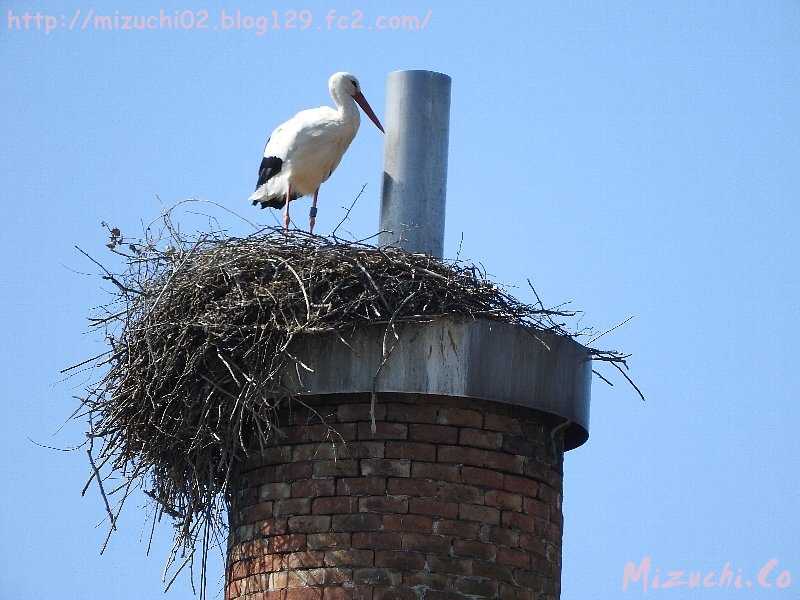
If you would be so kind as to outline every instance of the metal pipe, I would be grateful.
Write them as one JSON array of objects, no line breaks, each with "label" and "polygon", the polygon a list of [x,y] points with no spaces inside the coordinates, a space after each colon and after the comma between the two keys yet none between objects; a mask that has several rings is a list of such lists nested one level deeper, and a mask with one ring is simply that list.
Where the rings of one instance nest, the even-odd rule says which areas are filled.
[{"label": "metal pipe", "polygon": [[420,69],[390,72],[387,81],[386,106],[385,116],[384,173],[382,184],[379,245],[400,247],[408,251],[424,253],[441,258],[443,253],[448,152],[451,78],[444,74]]}]

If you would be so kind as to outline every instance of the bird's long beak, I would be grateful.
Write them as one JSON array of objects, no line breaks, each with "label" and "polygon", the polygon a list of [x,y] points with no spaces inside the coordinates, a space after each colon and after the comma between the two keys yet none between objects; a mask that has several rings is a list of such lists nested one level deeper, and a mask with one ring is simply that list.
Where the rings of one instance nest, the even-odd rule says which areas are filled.
[{"label": "bird's long beak", "polygon": [[381,132],[385,133],[384,129],[375,113],[364,96],[361,92],[356,92],[353,96],[354,99],[359,105],[365,113],[371,120]]}]

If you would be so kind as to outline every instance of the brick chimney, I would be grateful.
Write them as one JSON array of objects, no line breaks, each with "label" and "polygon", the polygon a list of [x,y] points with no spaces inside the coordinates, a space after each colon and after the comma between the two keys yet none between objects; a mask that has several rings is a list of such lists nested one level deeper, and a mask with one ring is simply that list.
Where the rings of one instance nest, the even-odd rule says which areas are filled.
[{"label": "brick chimney", "polygon": [[[227,570],[227,600],[473,600],[477,598],[512,600],[553,600],[559,597],[561,560],[563,439],[554,432],[554,418],[533,409],[495,402],[430,395],[381,394],[375,406],[375,429],[372,433],[369,394],[307,398],[311,408],[296,409],[285,418],[293,424],[283,430],[283,441],[251,459],[237,479],[236,500],[230,511],[231,531]],[[331,427],[343,438],[331,444]]]}]

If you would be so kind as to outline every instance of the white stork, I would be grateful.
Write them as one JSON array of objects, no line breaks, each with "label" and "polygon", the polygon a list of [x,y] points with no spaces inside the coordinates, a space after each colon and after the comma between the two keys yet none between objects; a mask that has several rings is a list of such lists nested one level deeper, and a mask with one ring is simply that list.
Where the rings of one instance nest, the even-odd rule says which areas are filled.
[{"label": "white stork", "polygon": [[285,229],[289,228],[289,203],[299,197],[314,194],[309,216],[309,229],[313,233],[317,210],[317,199],[320,185],[327,180],[338,165],[357,132],[360,122],[359,112],[356,106],[356,101],[380,131],[384,131],[382,125],[362,93],[357,77],[345,72],[338,72],[329,77],[328,88],[337,108],[325,106],[302,111],[276,128],[268,138],[259,169],[259,174],[255,192],[249,197],[254,206],[284,208],[283,224]]}]

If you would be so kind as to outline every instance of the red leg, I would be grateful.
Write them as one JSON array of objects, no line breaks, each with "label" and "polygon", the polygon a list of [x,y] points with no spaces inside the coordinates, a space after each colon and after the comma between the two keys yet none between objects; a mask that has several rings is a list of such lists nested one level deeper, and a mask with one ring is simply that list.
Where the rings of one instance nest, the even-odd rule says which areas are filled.
[{"label": "red leg", "polygon": [[289,208],[291,197],[291,184],[287,182],[287,190],[285,202],[283,223],[284,225],[284,230],[287,231],[289,230],[290,221]]},{"label": "red leg", "polygon": [[319,188],[316,189],[314,194],[311,208],[309,214],[309,232],[313,234],[317,213],[317,203]]}]

